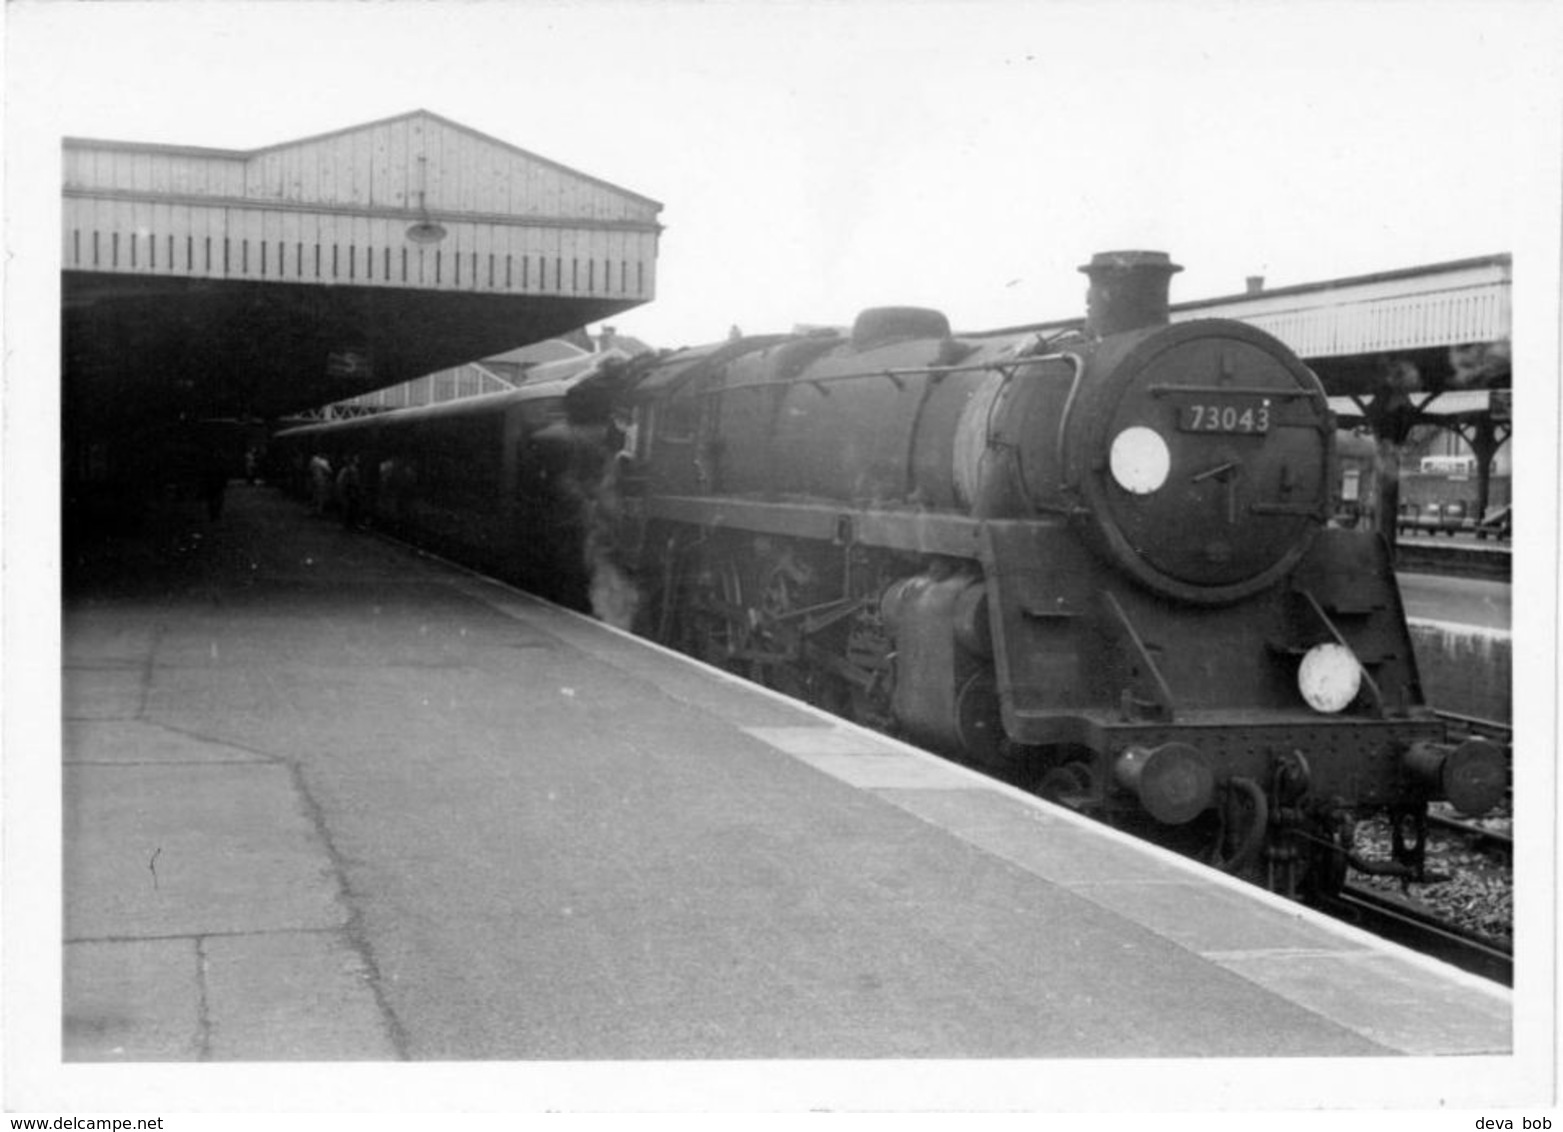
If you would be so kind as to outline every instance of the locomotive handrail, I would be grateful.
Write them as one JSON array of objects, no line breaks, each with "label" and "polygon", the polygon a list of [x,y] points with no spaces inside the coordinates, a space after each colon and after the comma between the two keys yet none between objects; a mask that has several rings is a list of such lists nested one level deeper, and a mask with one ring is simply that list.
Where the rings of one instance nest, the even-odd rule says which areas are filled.
[{"label": "locomotive handrail", "polygon": [[1324,393],[1302,389],[1284,390],[1256,387],[1195,385],[1175,385],[1157,384],[1147,387],[1147,392],[1154,396],[1164,396],[1176,394],[1230,394],[1270,397],[1280,399],[1312,399],[1327,403]]},{"label": "locomotive handrail", "polygon": [[1328,508],[1326,503],[1282,503],[1258,501],[1249,504],[1248,510],[1251,514],[1262,515],[1291,515],[1309,517],[1328,518]]},{"label": "locomotive handrail", "polygon": [[1046,361],[1071,360],[1078,368],[1083,365],[1076,355],[1065,353],[1021,358],[970,365],[883,368],[874,370],[809,377],[798,377],[726,386],[694,392],[693,397],[710,397],[751,390],[808,385],[822,386],[827,383],[885,377],[901,388],[900,378],[917,376],[942,377],[956,373],[989,371],[1002,372]]},{"label": "locomotive handrail", "polygon": [[1060,479],[1063,487],[1068,488],[1076,486],[1072,471],[1072,464],[1067,457],[1066,444],[1070,419],[1082,378],[1086,367],[1084,359],[1080,355],[1070,352],[1047,356],[1052,358],[1066,360],[1071,364],[1073,371],[1070,388],[1060,413],[1059,428],[1055,450],[1059,463]]}]

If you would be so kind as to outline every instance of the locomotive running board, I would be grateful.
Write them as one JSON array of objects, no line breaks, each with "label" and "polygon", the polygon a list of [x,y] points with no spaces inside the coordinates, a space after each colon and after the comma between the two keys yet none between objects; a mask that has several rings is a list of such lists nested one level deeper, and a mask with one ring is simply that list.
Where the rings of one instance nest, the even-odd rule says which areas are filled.
[{"label": "locomotive running board", "polygon": [[837,544],[853,543],[924,554],[939,554],[970,559],[977,554],[981,522],[967,517],[925,511],[869,509],[830,504],[767,501],[716,495],[710,496],[652,496],[643,503],[645,519],[692,524],[711,531],[725,530],[831,542]]}]

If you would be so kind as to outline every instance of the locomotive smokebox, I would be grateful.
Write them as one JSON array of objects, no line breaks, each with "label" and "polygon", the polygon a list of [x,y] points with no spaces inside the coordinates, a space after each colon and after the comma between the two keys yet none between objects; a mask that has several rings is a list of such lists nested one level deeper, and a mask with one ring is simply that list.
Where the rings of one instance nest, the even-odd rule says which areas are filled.
[{"label": "locomotive smokebox", "polygon": [[1149,327],[1166,325],[1169,321],[1169,289],[1171,276],[1184,268],[1171,262],[1167,253],[1151,251],[1118,251],[1094,254],[1091,263],[1078,268],[1091,280],[1087,295],[1086,332],[1095,337],[1103,337]]}]

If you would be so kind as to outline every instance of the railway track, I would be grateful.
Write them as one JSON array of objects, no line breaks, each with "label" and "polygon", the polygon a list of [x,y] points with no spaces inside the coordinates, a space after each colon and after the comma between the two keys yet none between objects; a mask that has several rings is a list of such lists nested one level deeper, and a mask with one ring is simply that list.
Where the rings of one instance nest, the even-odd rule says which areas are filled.
[{"label": "railway track", "polygon": [[1473,849],[1512,861],[1513,851],[1512,832],[1456,818],[1440,813],[1429,813],[1428,821],[1431,828],[1463,839]]},{"label": "railway track", "polygon": [[[1325,910],[1352,924],[1477,975],[1512,987],[1513,977],[1512,943],[1450,920],[1450,905],[1438,909],[1437,884],[1419,898],[1385,888],[1382,882],[1375,885],[1350,881],[1339,894],[1324,902]],[[1513,860],[1512,831],[1505,826],[1460,818],[1446,807],[1438,807],[1428,814],[1428,825],[1448,847],[1439,851],[1439,861],[1458,862],[1461,858],[1480,857],[1491,861],[1496,874],[1506,874]],[[1446,712],[1438,713],[1458,736],[1478,736],[1508,746],[1512,741],[1512,728],[1507,724]],[[1483,873],[1488,867],[1479,863],[1471,866]],[[1456,875],[1465,867],[1453,864]],[[1444,867],[1434,863],[1434,871],[1444,871]]]},{"label": "railway track", "polygon": [[1512,946],[1452,926],[1410,902],[1393,895],[1348,884],[1340,893],[1325,900],[1322,907],[1342,920],[1469,972],[1511,987],[1513,983]]},{"label": "railway track", "polygon": [[1512,743],[1512,724],[1479,718],[1453,712],[1438,710],[1434,714],[1457,730],[1461,730],[1471,736],[1486,738],[1496,742],[1507,744]]}]

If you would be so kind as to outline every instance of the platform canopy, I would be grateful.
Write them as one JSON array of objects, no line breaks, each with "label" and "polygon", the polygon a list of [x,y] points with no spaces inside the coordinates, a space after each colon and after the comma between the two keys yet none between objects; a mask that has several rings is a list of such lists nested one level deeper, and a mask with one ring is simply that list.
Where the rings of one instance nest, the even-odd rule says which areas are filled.
[{"label": "platform canopy", "polygon": [[660,203],[422,110],[332,133],[247,151],[75,139],[64,142],[63,231],[63,361],[67,428],[98,428],[135,419],[271,418],[353,396],[567,332],[651,300],[654,296]]},{"label": "platform canopy", "polygon": [[[1429,424],[1450,428],[1489,455],[1510,429],[1512,256],[1499,254],[1269,289],[1255,276],[1244,293],[1172,304],[1168,316],[1173,323],[1215,318],[1237,319],[1269,332],[1297,353],[1319,377],[1343,426],[1369,425],[1376,435],[1403,445],[1412,427]],[[1077,318],[1027,327],[1046,334],[1079,329],[1083,323]]]},{"label": "platform canopy", "polygon": [[[1316,371],[1330,396],[1371,397],[1388,389],[1417,392],[1419,400],[1448,391],[1511,388],[1512,256],[1499,254],[1275,288],[1264,288],[1262,277],[1251,278],[1246,292],[1171,304],[1168,318],[1174,323],[1213,318],[1235,319],[1251,324],[1277,337]],[[1083,319],[1075,317],[987,333],[1012,333],[1025,328],[1049,335],[1082,328]]]},{"label": "platform canopy", "polygon": [[[1458,390],[1449,392],[1414,395],[1417,411],[1430,422],[1451,428],[1467,425],[1489,418],[1508,426],[1512,420],[1512,393],[1508,390]],[[1329,397],[1329,406],[1341,427],[1357,427],[1367,423],[1374,401],[1373,396]]]},{"label": "platform canopy", "polygon": [[1247,293],[1177,304],[1171,310],[1172,322],[1215,317],[1240,319],[1275,335],[1315,369],[1330,395],[1371,395],[1392,388],[1424,394],[1511,387],[1512,258],[1507,253],[1265,290],[1257,278]]}]

